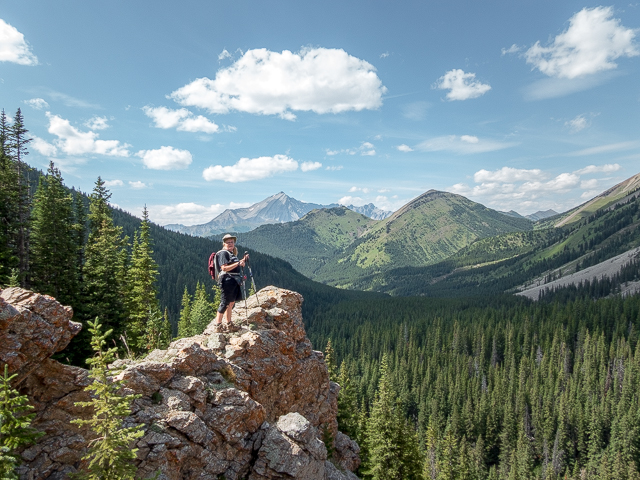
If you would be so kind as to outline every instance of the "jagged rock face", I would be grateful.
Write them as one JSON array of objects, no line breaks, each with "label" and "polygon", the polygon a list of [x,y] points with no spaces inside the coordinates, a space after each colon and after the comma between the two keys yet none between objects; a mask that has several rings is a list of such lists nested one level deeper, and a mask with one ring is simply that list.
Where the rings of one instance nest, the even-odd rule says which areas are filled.
[{"label": "jagged rock face", "polygon": [[[336,422],[338,385],[329,381],[322,353],[313,350],[304,330],[301,314],[302,297],[294,292],[267,286],[251,298],[246,307],[241,301],[233,315],[234,327],[223,329],[211,324],[204,334],[174,341],[168,349],[154,351],[142,361],[119,360],[112,367],[115,377],[124,380],[125,392],[143,395],[132,404],[132,415],[126,419],[126,426],[144,424],[145,435],[137,442],[139,477],[144,478],[160,470],[162,479],[216,479],[223,475],[227,479],[357,479],[348,469],[355,470],[359,464],[357,444],[338,431]],[[22,376],[19,390],[28,395],[38,414],[33,425],[47,433],[37,443],[22,452],[23,462],[19,475],[25,479],[63,478],[78,469],[93,432],[69,423],[73,418],[88,418],[91,414],[74,403],[89,400],[84,388],[90,381],[86,370],[61,364],[48,358],[41,359],[45,348],[22,348],[21,362],[8,363],[12,371],[31,372]],[[28,330],[14,327],[39,315],[53,325],[64,325],[49,318],[47,312],[66,312],[67,325],[48,346],[49,356],[80,329],[69,320],[71,312],[52,298],[17,289],[0,291],[0,299],[17,300],[16,304],[0,303],[1,340],[9,336],[3,325],[14,325],[12,332]],[[327,460],[326,448],[320,439],[323,428],[330,428],[336,440],[334,461],[340,468]],[[12,359],[11,346],[21,342],[14,338],[14,342],[0,342],[0,359]]]},{"label": "jagged rock face", "polygon": [[21,382],[47,358],[66,347],[70,341],[81,329],[81,324],[71,321],[73,313],[71,307],[64,307],[51,297],[18,288],[8,288],[0,292],[0,362],[8,365],[10,372],[18,375],[17,383]]}]

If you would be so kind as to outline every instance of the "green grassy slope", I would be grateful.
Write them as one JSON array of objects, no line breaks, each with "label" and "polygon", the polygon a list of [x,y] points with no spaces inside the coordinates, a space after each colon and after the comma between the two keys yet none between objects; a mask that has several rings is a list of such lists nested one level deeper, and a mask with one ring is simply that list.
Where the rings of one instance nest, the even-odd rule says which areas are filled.
[{"label": "green grassy slope", "polygon": [[533,224],[529,220],[507,216],[458,195],[431,190],[413,200],[387,219],[376,224],[363,236],[345,249],[344,253],[328,262],[317,272],[316,279],[329,284],[345,287],[371,288],[361,279],[385,272],[396,267],[413,266],[423,266],[439,262],[479,239],[507,232],[530,230]]},{"label": "green grassy slope", "polygon": [[263,225],[250,232],[244,233],[238,233],[238,242],[248,247],[275,257],[282,258],[291,263],[295,269],[307,276],[313,278],[317,271],[329,260],[335,257],[336,253],[351,244],[369,228],[379,222],[343,207],[327,209],[313,210],[301,219],[297,221],[287,223]]},{"label": "green grassy slope", "polygon": [[401,295],[457,296],[500,293],[514,291],[519,286],[540,277],[564,275],[597,263],[640,245],[640,196],[626,196],[626,203],[618,202],[615,207],[607,206],[578,221],[569,224],[560,228],[511,233],[480,240],[456,253],[446,260],[431,266],[412,268],[401,268],[388,272],[384,279],[364,278],[353,284],[354,289],[374,283],[376,290]]}]

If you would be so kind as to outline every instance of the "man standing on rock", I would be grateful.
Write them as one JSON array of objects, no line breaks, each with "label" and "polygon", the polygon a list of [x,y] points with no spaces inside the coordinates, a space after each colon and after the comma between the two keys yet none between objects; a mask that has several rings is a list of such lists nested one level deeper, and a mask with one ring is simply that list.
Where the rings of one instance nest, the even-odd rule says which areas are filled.
[{"label": "man standing on rock", "polygon": [[244,267],[249,256],[247,253],[240,261],[237,256],[238,252],[235,246],[236,241],[236,237],[227,233],[222,240],[222,250],[218,251],[215,256],[216,276],[221,288],[221,300],[217,312],[215,324],[220,326],[223,322],[223,316],[226,317],[226,324],[231,326],[231,318],[233,306],[238,299],[242,299],[241,286],[244,280],[241,271],[241,267]]}]

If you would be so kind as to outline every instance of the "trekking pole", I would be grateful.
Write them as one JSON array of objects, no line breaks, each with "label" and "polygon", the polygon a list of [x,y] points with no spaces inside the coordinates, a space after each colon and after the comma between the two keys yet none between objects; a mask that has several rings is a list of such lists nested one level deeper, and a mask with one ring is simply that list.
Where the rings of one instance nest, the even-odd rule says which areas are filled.
[{"label": "trekking pole", "polygon": [[245,318],[248,322],[248,309],[247,304],[246,285],[246,276],[245,274],[244,267],[242,267],[242,274],[243,280],[242,284],[243,288],[243,293],[245,304]]},{"label": "trekking pole", "polygon": [[[247,258],[246,266],[247,265],[249,271],[249,275],[251,279],[252,285],[259,305],[259,299],[257,293],[257,288],[256,288],[254,279],[250,265]],[[245,252],[245,255],[247,255],[247,252]]]}]

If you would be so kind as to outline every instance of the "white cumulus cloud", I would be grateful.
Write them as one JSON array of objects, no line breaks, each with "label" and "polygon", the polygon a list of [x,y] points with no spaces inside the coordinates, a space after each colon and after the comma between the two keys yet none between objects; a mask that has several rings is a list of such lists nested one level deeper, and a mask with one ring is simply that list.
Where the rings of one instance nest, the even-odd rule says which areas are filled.
[{"label": "white cumulus cloud", "polygon": [[22,65],[38,65],[38,58],[33,54],[29,46],[24,37],[24,35],[11,25],[0,19],[0,61],[12,62]]},{"label": "white cumulus cloud", "polygon": [[309,161],[307,162],[303,162],[300,166],[301,170],[304,172],[316,170],[322,167],[322,163],[318,162],[313,162]]},{"label": "white cumulus cloud", "polygon": [[518,169],[505,166],[498,170],[494,171],[490,171],[483,169],[477,171],[474,175],[474,180],[476,183],[497,182],[537,181],[546,178],[546,174],[539,169]]},{"label": "white cumulus cloud", "polygon": [[241,158],[234,166],[227,166],[217,165],[206,168],[203,172],[203,178],[208,181],[220,180],[226,182],[235,183],[263,179],[277,174],[298,170],[298,162],[285,155],[276,155],[272,157],[266,156],[251,159],[247,158]]},{"label": "white cumulus cloud", "polygon": [[369,142],[363,142],[359,148],[361,156],[375,156],[376,153],[375,148],[373,144]]},{"label": "white cumulus cloud", "polygon": [[507,211],[512,209],[524,214],[551,208],[559,212],[563,211],[576,205],[586,198],[590,198],[599,192],[593,192],[600,186],[606,184],[611,185],[611,179],[606,177],[584,179],[580,176],[590,174],[606,174],[616,171],[621,168],[618,164],[607,164],[603,165],[590,165],[572,172],[565,172],[555,175],[550,172],[539,169],[521,169],[509,167],[505,167],[492,171],[484,169],[478,170],[473,177],[474,186],[463,183],[455,184],[449,189],[453,192],[466,196],[498,210]]},{"label": "white cumulus cloud", "polygon": [[348,196],[344,196],[338,200],[339,205],[349,206],[347,205],[361,206],[365,204],[366,203],[362,198],[358,197]]},{"label": "white cumulus cloud", "polygon": [[147,188],[147,186],[144,182],[140,181],[129,181],[128,183],[132,189],[142,189]]},{"label": "white cumulus cloud", "polygon": [[94,116],[83,124],[91,130],[101,130],[106,129],[109,127],[108,123],[108,119],[105,117]]},{"label": "white cumulus cloud", "polygon": [[445,97],[450,101],[458,100],[465,100],[480,97],[490,90],[491,86],[475,80],[475,73],[466,73],[461,69],[455,69],[446,72],[444,76],[440,77],[434,88],[449,90]]},{"label": "white cumulus cloud", "polygon": [[83,132],[71,125],[69,121],[58,116],[47,112],[46,114],[49,120],[48,132],[58,137],[54,142],[57,149],[69,155],[73,155],[98,154],[108,156],[127,157],[131,154],[127,148],[131,146],[127,144],[122,144],[117,140],[98,140],[99,134],[92,131]]},{"label": "white cumulus cloud", "polygon": [[176,149],[170,146],[163,146],[159,149],[151,150],[141,150],[135,154],[140,157],[147,168],[157,170],[171,170],[186,169],[192,162],[192,154],[187,150]]},{"label": "white cumulus cloud", "polygon": [[31,98],[33,99],[25,100],[24,103],[30,106],[35,109],[39,110],[44,109],[49,107],[49,105],[44,99],[40,98]]},{"label": "white cumulus cloud", "polygon": [[[186,202],[173,205],[148,205],[149,216],[154,222],[163,225],[171,223],[178,223],[186,225],[192,225],[205,223],[211,220],[224,211],[226,207],[221,204],[215,204],[208,206],[201,205],[191,202]],[[235,208],[230,205],[229,208]]]},{"label": "white cumulus cloud", "polygon": [[142,109],[144,113],[154,121],[155,127],[165,129],[175,128],[179,131],[196,132],[211,133],[215,133],[219,131],[219,126],[207,118],[200,115],[196,116],[192,112],[185,108],[175,110],[164,107],[154,107],[146,106]]},{"label": "white cumulus cloud", "polygon": [[199,78],[171,93],[170,97],[182,105],[203,108],[213,113],[227,113],[231,111],[240,111],[254,114],[277,115],[290,120],[295,119],[294,111],[311,111],[319,114],[378,108],[382,105],[382,96],[386,91],[373,66],[367,62],[350,55],[341,49],[309,48],[295,53],[287,50],[280,53],[262,49],[249,50],[230,66],[219,70],[214,78]]},{"label": "white cumulus cloud", "polygon": [[524,53],[527,62],[548,76],[571,79],[607,70],[615,69],[618,65],[613,61],[619,58],[636,56],[640,54],[634,41],[636,34],[634,30],[622,26],[620,20],[613,17],[613,7],[584,8],[570,18],[569,27],[555,38],[548,47],[543,47],[538,41]]},{"label": "white cumulus cloud", "polygon": [[402,144],[396,147],[397,149],[398,150],[402,152],[412,152],[413,150],[412,148],[405,144]]},{"label": "white cumulus cloud", "polygon": [[39,137],[32,135],[32,141],[31,146],[39,153],[44,156],[51,157],[55,157],[57,154],[57,150],[56,146],[50,143]]},{"label": "white cumulus cloud", "polygon": [[104,182],[105,187],[109,188],[114,187],[122,186],[124,185],[123,181],[118,179],[113,179],[115,180],[108,180]]}]

